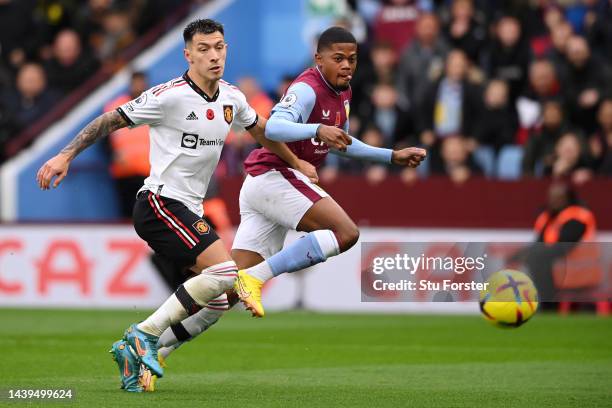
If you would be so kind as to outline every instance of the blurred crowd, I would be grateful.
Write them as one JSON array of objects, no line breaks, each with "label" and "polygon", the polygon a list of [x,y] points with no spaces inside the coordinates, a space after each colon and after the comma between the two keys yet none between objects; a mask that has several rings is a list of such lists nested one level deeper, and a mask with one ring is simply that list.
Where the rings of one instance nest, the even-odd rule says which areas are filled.
[{"label": "blurred crowd", "polygon": [[82,85],[98,71],[115,72],[126,63],[121,54],[137,40],[179,7],[189,2],[176,0],[0,0],[0,153],[4,143],[43,116],[63,98]]},{"label": "blurred crowd", "polygon": [[[443,1],[411,0],[363,1],[348,1],[334,23],[352,30],[361,42],[357,73],[352,81],[353,95],[349,133],[372,145],[390,148],[418,145],[428,147],[429,159],[417,170],[364,164],[331,156],[321,174],[322,179],[332,180],[340,171],[363,172],[372,183],[382,180],[391,172],[400,172],[402,179],[409,183],[429,175],[445,175],[460,183],[475,175],[505,179],[550,176],[582,183],[594,177],[612,176],[612,0],[537,0],[531,1],[457,0]],[[239,173],[241,160],[251,147],[248,137],[236,134],[223,155],[227,172]],[[241,85],[248,98],[266,98],[251,78]],[[282,94],[290,80],[289,76],[263,106],[268,106]]]},{"label": "blurred crowd", "polygon": [[[504,179],[551,176],[583,183],[594,177],[612,176],[612,0],[312,0],[307,3],[331,15],[333,23],[353,30],[361,45],[357,72],[352,81],[353,99],[351,106],[350,134],[372,145],[390,148],[418,145],[428,148],[430,158],[417,170],[359,163],[331,155],[320,175],[324,181],[331,181],[341,172],[364,172],[368,180],[376,183],[395,171],[408,183],[430,175],[442,175],[460,183],[475,175]],[[177,4],[180,0],[0,0],[0,141],[29,124],[99,69],[116,70],[120,53]],[[275,90],[262,90],[255,78],[245,77],[237,83],[260,115],[267,116],[298,72],[288,73]],[[220,175],[242,174],[242,161],[256,145],[247,133],[233,132],[228,139],[219,170]]]}]

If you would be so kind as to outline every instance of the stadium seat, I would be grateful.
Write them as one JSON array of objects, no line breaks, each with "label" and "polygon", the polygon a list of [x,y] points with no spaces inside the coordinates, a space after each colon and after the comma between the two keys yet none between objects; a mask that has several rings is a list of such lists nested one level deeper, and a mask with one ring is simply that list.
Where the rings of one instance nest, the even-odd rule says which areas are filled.
[{"label": "stadium seat", "polygon": [[509,146],[505,146],[500,150],[497,163],[497,169],[496,173],[498,178],[504,180],[516,180],[520,178],[521,174],[521,166],[523,155],[523,150],[521,146],[516,146],[513,145]]},{"label": "stadium seat", "polygon": [[481,167],[483,171],[485,176],[489,178],[494,177],[495,173],[495,153],[492,147],[488,146],[479,146],[473,153],[473,157],[476,163]]}]

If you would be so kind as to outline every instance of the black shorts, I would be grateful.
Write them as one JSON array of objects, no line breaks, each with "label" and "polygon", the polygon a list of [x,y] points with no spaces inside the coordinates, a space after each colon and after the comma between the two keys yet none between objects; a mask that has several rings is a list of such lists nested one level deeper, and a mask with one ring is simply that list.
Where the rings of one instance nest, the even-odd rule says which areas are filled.
[{"label": "black shorts", "polygon": [[195,265],[197,256],[212,244],[219,239],[216,233],[203,218],[192,212],[183,204],[177,200],[157,195],[149,191],[144,191],[138,194],[133,213],[134,227],[138,235],[158,254],[176,263],[177,267],[187,268]]}]

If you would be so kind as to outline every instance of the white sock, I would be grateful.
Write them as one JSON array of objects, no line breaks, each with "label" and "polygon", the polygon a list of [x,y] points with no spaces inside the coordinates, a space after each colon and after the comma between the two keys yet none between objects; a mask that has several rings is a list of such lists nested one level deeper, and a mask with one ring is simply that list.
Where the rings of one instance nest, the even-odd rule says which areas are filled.
[{"label": "white sock", "polygon": [[196,313],[208,302],[232,288],[237,272],[236,264],[232,261],[218,264],[204,270],[197,276],[188,280],[173,294],[151,315],[137,326],[140,330],[159,337],[168,328],[172,325],[180,322],[188,316]]},{"label": "white sock", "polygon": [[246,272],[247,274],[256,278],[263,282],[265,282],[270,279],[274,277],[273,273],[268,263],[265,261],[247,269]]},{"label": "white sock", "polygon": [[312,233],[315,237],[325,257],[328,258],[340,254],[340,248],[338,242],[334,233],[330,230],[317,230]]},{"label": "white sock", "polygon": [[137,328],[149,334],[159,336],[171,325],[179,322],[188,316],[188,313],[176,296],[176,294],[172,294],[158,309],[145,320],[137,325]]}]

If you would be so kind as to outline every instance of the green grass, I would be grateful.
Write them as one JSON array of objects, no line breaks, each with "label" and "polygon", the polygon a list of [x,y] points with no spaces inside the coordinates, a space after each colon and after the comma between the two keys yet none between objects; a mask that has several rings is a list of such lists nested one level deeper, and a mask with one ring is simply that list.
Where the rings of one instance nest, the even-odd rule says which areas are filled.
[{"label": "green grass", "polygon": [[[117,369],[106,352],[128,324],[146,317],[144,312],[123,311],[0,310],[0,388],[74,388],[77,396],[70,406],[109,407],[205,406],[210,407],[395,407],[402,406],[419,407],[612,407],[612,320],[585,315],[565,317],[541,314],[517,330],[496,329],[477,316],[347,315],[318,314],[299,312],[272,314],[261,320],[250,319],[245,313],[230,313],[213,329],[195,341],[184,346],[171,356],[165,377],[158,382],[158,390],[151,394],[128,394],[119,390]],[[11,406],[30,406],[23,402],[4,404]],[[45,406],[64,406],[60,403],[38,403]]]}]

